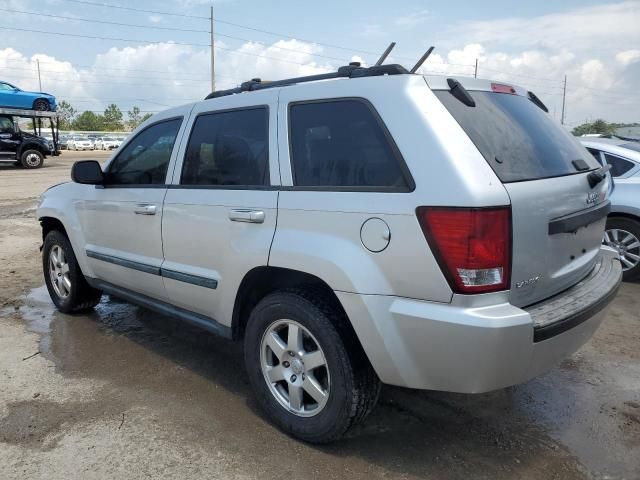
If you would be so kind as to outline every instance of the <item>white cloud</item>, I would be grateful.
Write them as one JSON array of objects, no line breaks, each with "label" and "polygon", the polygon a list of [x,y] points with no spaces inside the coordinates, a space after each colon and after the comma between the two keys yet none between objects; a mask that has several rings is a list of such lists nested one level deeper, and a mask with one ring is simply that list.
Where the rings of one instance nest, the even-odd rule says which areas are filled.
[{"label": "white cloud", "polygon": [[627,66],[640,60],[640,49],[635,49],[633,50],[628,50],[617,53],[615,58],[618,62],[624,66]]},{"label": "white cloud", "polygon": [[162,22],[162,16],[153,14],[153,15],[148,16],[148,20],[152,23],[158,23]]},{"label": "white cloud", "polygon": [[394,23],[397,27],[405,29],[412,29],[418,26],[426,21],[429,15],[429,10],[420,10],[408,14],[397,17],[394,21]]}]

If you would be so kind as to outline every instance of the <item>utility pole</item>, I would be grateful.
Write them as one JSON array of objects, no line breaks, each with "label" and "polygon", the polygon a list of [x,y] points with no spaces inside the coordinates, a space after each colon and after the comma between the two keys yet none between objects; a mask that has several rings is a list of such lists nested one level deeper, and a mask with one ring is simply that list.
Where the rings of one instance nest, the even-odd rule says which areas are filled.
[{"label": "utility pole", "polygon": [[210,38],[211,46],[211,91],[214,92],[215,90],[215,63],[214,40],[214,24],[213,9],[213,5],[210,8],[210,26],[211,40]]},{"label": "utility pole", "polygon": [[40,91],[42,91],[42,86],[41,79],[40,68],[39,59],[36,59],[37,67],[38,74],[39,86]]},{"label": "utility pole", "polygon": [[566,75],[564,76],[563,91],[562,105],[561,116],[561,124],[564,125],[565,115],[565,111],[566,91],[567,81],[567,77]]},{"label": "utility pole", "polygon": [[477,78],[478,68],[478,60],[476,57],[475,64],[474,78]]}]

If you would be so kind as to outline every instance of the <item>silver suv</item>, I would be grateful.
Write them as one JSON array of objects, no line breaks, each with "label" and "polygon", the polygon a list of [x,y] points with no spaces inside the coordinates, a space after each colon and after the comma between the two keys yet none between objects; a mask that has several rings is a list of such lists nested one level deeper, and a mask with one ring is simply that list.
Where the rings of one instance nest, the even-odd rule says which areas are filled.
[{"label": "silver suv", "polygon": [[72,169],[72,181],[44,192],[37,213],[43,229],[43,269],[51,298],[60,311],[70,313],[94,307],[104,292],[181,319],[221,335],[244,342],[246,368],[258,401],[273,422],[294,436],[314,443],[334,440],[367,416],[376,403],[381,382],[404,387],[474,393],[492,390],[523,382],[545,371],[585,343],[600,324],[621,280],[621,269],[616,251],[601,244],[608,209],[609,176],[590,154],[549,117],[537,96],[518,87],[483,80],[421,76],[394,64],[364,68],[353,64],[332,74],[267,83],[255,79],[234,90],[215,92],[206,100],[158,113],[135,131],[102,169],[96,161],[77,162]]}]

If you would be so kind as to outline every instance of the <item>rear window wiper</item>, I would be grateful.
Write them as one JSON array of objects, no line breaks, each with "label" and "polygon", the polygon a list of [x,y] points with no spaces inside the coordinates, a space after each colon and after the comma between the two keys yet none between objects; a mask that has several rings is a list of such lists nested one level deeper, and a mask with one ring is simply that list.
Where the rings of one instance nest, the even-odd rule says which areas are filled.
[{"label": "rear window wiper", "polygon": [[593,188],[601,182],[606,176],[607,172],[611,169],[611,165],[608,164],[596,170],[591,172],[587,177],[590,187]]},{"label": "rear window wiper", "polygon": [[460,82],[452,78],[448,78],[447,81],[450,89],[450,93],[457,99],[464,104],[470,107],[475,107],[476,104],[473,98]]},{"label": "rear window wiper", "polygon": [[549,112],[548,108],[546,106],[533,92],[529,91],[527,93],[529,100],[530,100],[536,105],[540,108],[547,113]]}]

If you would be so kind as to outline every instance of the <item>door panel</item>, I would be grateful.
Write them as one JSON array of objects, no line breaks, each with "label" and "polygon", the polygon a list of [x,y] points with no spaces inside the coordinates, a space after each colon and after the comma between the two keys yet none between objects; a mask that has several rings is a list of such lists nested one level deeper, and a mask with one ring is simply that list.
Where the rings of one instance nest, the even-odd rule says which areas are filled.
[{"label": "door panel", "polygon": [[279,185],[279,170],[277,158],[277,91],[272,90],[229,98],[224,97],[198,104],[194,109],[188,127],[191,133],[180,148],[172,182],[164,202],[162,231],[165,260],[162,265],[163,277],[170,301],[175,305],[206,316],[225,325],[230,325],[236,293],[245,274],[255,267],[268,264],[269,251],[276,227],[278,192],[274,186]]},{"label": "door panel", "polygon": [[162,238],[162,206],[167,190],[166,180],[172,170],[179,141],[184,131],[184,122],[181,117],[172,117],[165,120],[160,120],[136,133],[105,169],[106,186],[93,187],[86,200],[77,202],[78,215],[86,240],[87,261],[98,279],[105,281],[160,300],[166,300],[167,296],[160,272],[163,259]]},{"label": "door panel", "polygon": [[[167,188],[94,188],[90,199],[80,203],[78,207],[78,213],[86,239],[87,260],[96,276],[100,279],[158,299],[166,299],[164,287],[159,271],[163,259],[161,236],[162,202]],[[135,212],[142,205],[156,206],[158,212],[154,215],[142,215]]]}]

